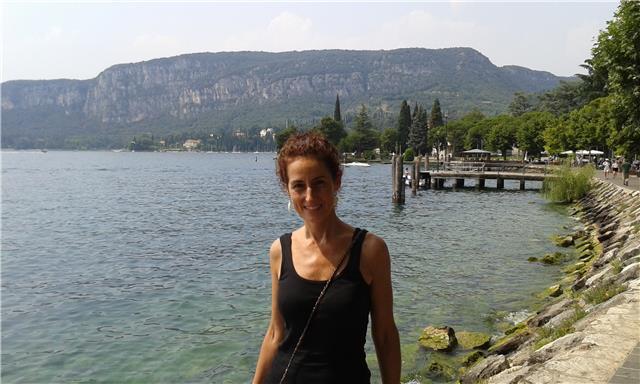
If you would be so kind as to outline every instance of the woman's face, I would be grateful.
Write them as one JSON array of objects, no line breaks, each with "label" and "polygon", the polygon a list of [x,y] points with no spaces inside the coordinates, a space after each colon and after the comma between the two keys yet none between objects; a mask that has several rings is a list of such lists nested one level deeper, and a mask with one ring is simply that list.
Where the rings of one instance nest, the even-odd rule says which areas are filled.
[{"label": "woman's face", "polygon": [[329,217],[334,214],[335,206],[335,195],[340,188],[341,178],[340,174],[334,180],[325,164],[319,160],[313,157],[295,157],[287,164],[287,172],[288,180],[287,189],[291,202],[299,216],[305,221],[321,221]]}]

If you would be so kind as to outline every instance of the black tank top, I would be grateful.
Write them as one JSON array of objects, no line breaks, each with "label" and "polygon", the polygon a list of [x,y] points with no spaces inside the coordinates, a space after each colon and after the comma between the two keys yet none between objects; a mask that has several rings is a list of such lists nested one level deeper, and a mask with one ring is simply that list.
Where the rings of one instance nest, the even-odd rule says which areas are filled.
[{"label": "black tank top", "polygon": [[[346,266],[336,277],[327,290],[314,316],[287,374],[286,383],[324,384],[339,383],[349,383],[353,384],[370,383],[370,372],[366,363],[364,348],[371,304],[369,287],[362,277],[360,270],[360,255],[366,231],[356,229],[353,235],[359,237],[351,250]],[[284,320],[285,332],[284,339],[279,346],[266,382],[278,384],[313,307],[326,281],[313,281],[305,279],[298,275],[294,268],[291,253],[291,233],[281,236],[282,260],[277,303]]]}]

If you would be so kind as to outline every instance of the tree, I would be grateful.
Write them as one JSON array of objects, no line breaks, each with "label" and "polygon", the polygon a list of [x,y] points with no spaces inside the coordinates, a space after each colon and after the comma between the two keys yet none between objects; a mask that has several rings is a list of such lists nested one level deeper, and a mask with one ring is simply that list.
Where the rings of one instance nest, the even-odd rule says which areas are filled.
[{"label": "tree", "polygon": [[333,145],[338,145],[341,140],[347,135],[341,123],[330,117],[323,117],[319,125],[314,128],[316,130],[328,139]]},{"label": "tree", "polygon": [[555,122],[555,119],[551,113],[547,112],[527,112],[519,117],[519,123],[515,134],[517,147],[531,156],[539,155],[544,149],[544,141],[543,132]]},{"label": "tree", "polygon": [[336,98],[336,99],[334,111],[334,115],[333,119],[337,122],[341,123],[342,122],[340,105],[339,96],[337,93]]},{"label": "tree", "polygon": [[622,0],[612,20],[607,23],[607,28],[599,34],[597,41],[592,50],[592,58],[591,62],[593,70],[592,76],[598,76],[595,80],[606,79],[606,88],[613,101],[616,130],[612,136],[613,143],[618,151],[623,152],[629,155],[640,152],[640,35],[640,2],[629,0]]},{"label": "tree", "polygon": [[342,140],[341,145],[342,148],[348,151],[353,151],[360,155],[365,151],[375,149],[379,140],[378,135],[372,128],[372,124],[367,112],[366,108],[363,104],[360,110],[356,116],[354,129]]},{"label": "tree", "polygon": [[575,135],[573,131],[568,128],[567,123],[567,115],[557,120],[543,131],[544,146],[545,150],[551,154],[558,154],[566,150],[576,150]]},{"label": "tree", "polygon": [[549,112],[556,116],[562,115],[582,106],[589,100],[590,94],[594,94],[594,91],[589,90],[589,86],[585,85],[585,81],[573,81],[571,82],[561,81],[559,86],[552,90],[538,96],[538,105],[533,109],[543,112]]},{"label": "tree", "polygon": [[401,104],[400,111],[397,124],[398,140],[401,147],[401,153],[407,146],[409,131],[412,123],[410,107],[405,99]]},{"label": "tree", "polygon": [[490,119],[491,128],[487,136],[487,146],[494,151],[500,151],[504,159],[506,159],[506,152],[512,148],[515,141],[515,128],[516,120],[512,117],[505,115],[501,115]]},{"label": "tree", "polygon": [[399,135],[397,130],[393,128],[386,128],[382,133],[380,137],[380,149],[385,152],[390,153],[396,151],[396,145],[399,141]]},{"label": "tree", "polygon": [[615,143],[614,139],[616,132],[614,112],[615,107],[611,97],[596,99],[579,109],[572,111],[568,116],[566,123],[566,129],[574,134],[575,140],[575,145],[577,149],[598,149],[607,152],[610,145]]},{"label": "tree", "polygon": [[444,125],[443,117],[440,105],[439,99],[436,98],[434,102],[432,107],[431,112],[428,123],[430,128],[439,127]]},{"label": "tree", "polygon": [[465,136],[469,127],[466,122],[460,119],[448,123],[445,130],[447,141],[451,147],[451,151],[452,155],[455,155],[463,149]]},{"label": "tree", "polygon": [[296,127],[295,126],[291,126],[277,133],[276,134],[276,139],[277,149],[280,150],[289,137],[297,133],[298,131]]},{"label": "tree", "polygon": [[509,106],[509,111],[511,115],[515,117],[520,116],[525,113],[531,110],[532,106],[528,98],[524,93],[520,92],[515,92],[513,99]]},{"label": "tree", "polygon": [[427,153],[427,137],[428,133],[427,128],[427,117],[426,110],[421,106],[417,105],[414,109],[414,117],[412,118],[412,122],[409,133],[408,146],[411,147],[416,155],[423,155]]}]

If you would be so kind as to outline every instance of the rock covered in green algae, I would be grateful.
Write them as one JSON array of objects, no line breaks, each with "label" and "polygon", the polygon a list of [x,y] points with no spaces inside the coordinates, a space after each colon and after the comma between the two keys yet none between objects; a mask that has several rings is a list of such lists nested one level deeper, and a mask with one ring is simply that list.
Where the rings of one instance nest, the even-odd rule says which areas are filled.
[{"label": "rock covered in green algae", "polygon": [[466,349],[480,349],[487,348],[490,343],[491,337],[490,335],[478,332],[473,332],[461,331],[456,333],[456,338],[459,345]]},{"label": "rock covered in green algae", "polygon": [[484,354],[480,351],[477,350],[472,352],[465,355],[461,358],[461,362],[464,367],[468,367],[474,364],[475,362],[484,357]]},{"label": "rock covered in green algae", "polygon": [[553,285],[547,289],[548,296],[553,297],[559,297],[563,292],[563,291],[560,285]]},{"label": "rock covered in green algae", "polygon": [[555,244],[561,247],[568,247],[574,244],[574,240],[572,236],[556,236],[554,239]]},{"label": "rock covered in green algae", "polygon": [[438,328],[439,327],[428,326],[423,331],[418,340],[421,346],[425,348],[437,351],[451,351],[456,346],[457,342],[454,330],[450,327],[447,326]]},{"label": "rock covered in green algae", "polygon": [[552,254],[548,254],[544,255],[540,261],[545,264],[554,265],[560,264],[561,262],[565,260],[566,256],[562,253],[560,252],[556,252]]}]

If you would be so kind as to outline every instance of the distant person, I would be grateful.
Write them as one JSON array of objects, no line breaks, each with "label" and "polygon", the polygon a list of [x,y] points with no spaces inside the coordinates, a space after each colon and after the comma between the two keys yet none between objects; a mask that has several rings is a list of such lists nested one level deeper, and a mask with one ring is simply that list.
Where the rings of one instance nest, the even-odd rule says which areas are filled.
[{"label": "distant person", "polygon": [[272,290],[271,319],[261,347],[253,383],[370,383],[370,372],[366,361],[365,344],[369,316],[383,384],[399,384],[401,364],[399,338],[393,315],[393,300],[390,270],[390,257],[384,239],[343,222],[336,214],[337,194],[341,187],[342,171],[337,150],[322,135],[308,132],[291,136],[278,153],[276,172],[293,208],[304,223],[301,228],[282,236],[272,244],[269,252]]},{"label": "distant person", "polygon": [[604,176],[606,180],[607,178],[608,180],[608,175],[611,170],[611,163],[610,163],[608,158],[607,157],[603,163]]},{"label": "distant person", "polygon": [[625,158],[622,163],[621,167],[623,178],[623,185],[624,185],[628,186],[630,169],[631,169],[631,163]]},{"label": "distant person", "polygon": [[612,175],[613,179],[615,179],[619,170],[619,165],[618,158],[615,158],[611,166],[612,171]]}]

